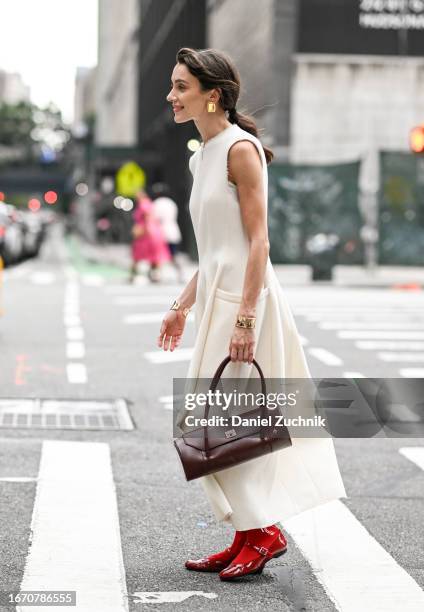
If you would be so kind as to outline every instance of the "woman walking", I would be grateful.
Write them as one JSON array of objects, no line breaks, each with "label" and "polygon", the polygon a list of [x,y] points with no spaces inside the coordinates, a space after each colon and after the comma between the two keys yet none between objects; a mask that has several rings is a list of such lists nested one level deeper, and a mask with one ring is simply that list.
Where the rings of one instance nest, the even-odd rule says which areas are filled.
[{"label": "woman walking", "polygon": [[[199,254],[199,269],[163,319],[157,346],[172,351],[179,346],[189,309],[195,303],[196,340],[187,378],[212,378],[220,362],[230,354],[231,360],[224,372],[230,378],[249,378],[253,376],[252,358],[260,364],[266,378],[311,378],[293,316],[270,260],[267,226],[267,165],[272,159],[272,151],[261,144],[254,120],[236,109],[240,88],[239,73],[228,55],[214,49],[198,50],[183,48],[178,51],[171,79],[172,88],[166,99],[172,104],[176,124],[193,120],[203,141],[201,147],[190,157],[189,166],[194,179],[189,206]],[[217,572],[222,580],[233,580],[245,575],[260,573],[268,561],[284,553],[287,548],[286,538],[276,523],[317,505],[346,495],[331,438],[298,438],[291,436],[293,446],[208,475],[200,479],[217,520],[232,524],[235,530],[233,542],[224,550],[199,559],[186,561],[186,569]]]},{"label": "woman walking", "polygon": [[155,217],[153,205],[152,201],[145,192],[141,190],[137,196],[137,205],[133,215],[134,224],[132,230],[133,239],[132,246],[132,264],[130,276],[130,282],[134,282],[137,271],[137,266],[139,261],[148,261],[150,264],[148,275],[151,282],[160,282],[160,265],[171,260],[171,254],[164,238],[159,220]]}]

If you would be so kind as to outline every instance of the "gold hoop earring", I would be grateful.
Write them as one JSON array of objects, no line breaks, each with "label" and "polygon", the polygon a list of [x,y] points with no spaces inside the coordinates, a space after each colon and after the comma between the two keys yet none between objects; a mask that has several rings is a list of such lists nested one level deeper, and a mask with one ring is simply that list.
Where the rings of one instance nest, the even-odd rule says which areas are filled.
[{"label": "gold hoop earring", "polygon": [[207,107],[207,112],[211,113],[212,112],[216,112],[216,104],[213,102],[208,102]]}]

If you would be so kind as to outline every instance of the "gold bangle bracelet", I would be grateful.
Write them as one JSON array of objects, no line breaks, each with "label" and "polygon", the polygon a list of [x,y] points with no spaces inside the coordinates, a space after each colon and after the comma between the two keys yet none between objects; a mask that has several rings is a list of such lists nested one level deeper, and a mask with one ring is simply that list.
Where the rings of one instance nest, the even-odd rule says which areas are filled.
[{"label": "gold bangle bracelet", "polygon": [[237,321],[235,325],[238,327],[246,329],[255,329],[256,317],[247,317],[242,315],[238,315],[237,317]]},{"label": "gold bangle bracelet", "polygon": [[182,308],[180,302],[176,300],[174,300],[174,302],[170,309],[171,310],[182,310],[182,313],[185,318],[187,317],[190,310],[188,307]]}]

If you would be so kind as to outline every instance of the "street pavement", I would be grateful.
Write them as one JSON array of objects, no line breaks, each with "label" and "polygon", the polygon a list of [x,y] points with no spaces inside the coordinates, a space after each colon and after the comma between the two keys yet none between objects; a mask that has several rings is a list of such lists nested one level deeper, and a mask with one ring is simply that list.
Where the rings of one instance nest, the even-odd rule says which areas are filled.
[{"label": "street pavement", "polygon": [[[123,430],[98,429],[95,416],[90,429],[40,428],[0,424],[0,590],[76,590],[78,612],[113,612],[145,610],[306,611],[416,612],[424,610],[424,439],[335,439],[335,447],[348,496],[281,523],[290,543],[288,553],[268,563],[262,575],[234,584],[221,582],[216,575],[186,571],[184,559],[204,556],[227,546],[232,538],[231,528],[217,524],[198,482],[186,483],[172,441],[172,378],[185,376],[194,342],[194,313],[190,313],[183,342],[174,353],[159,350],[156,344],[162,317],[184,286],[172,280],[172,270],[163,284],[127,283],[125,272],[109,262],[99,265],[87,260],[76,243],[65,241],[56,225],[39,258],[6,270],[2,289],[4,313],[0,320],[0,413],[5,411],[5,399],[128,401],[129,419],[122,416]],[[424,377],[424,292],[372,287],[358,288],[320,284],[291,285],[282,283],[295,317],[313,377]],[[29,606],[16,609],[41,610],[45,607]],[[0,605],[1,612],[15,608]]]}]

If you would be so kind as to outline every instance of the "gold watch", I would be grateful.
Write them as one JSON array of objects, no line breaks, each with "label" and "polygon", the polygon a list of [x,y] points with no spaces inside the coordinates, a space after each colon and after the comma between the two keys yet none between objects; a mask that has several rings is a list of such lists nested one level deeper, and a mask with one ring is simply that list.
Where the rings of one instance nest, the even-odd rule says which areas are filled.
[{"label": "gold watch", "polygon": [[[181,309],[181,303],[176,300],[174,300],[174,302],[170,310],[174,310],[176,311]],[[182,309],[182,313],[184,317],[188,317],[187,316],[190,311],[191,310],[187,307],[185,307]]]}]

